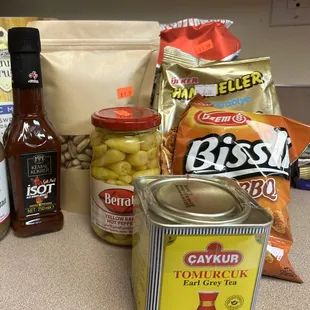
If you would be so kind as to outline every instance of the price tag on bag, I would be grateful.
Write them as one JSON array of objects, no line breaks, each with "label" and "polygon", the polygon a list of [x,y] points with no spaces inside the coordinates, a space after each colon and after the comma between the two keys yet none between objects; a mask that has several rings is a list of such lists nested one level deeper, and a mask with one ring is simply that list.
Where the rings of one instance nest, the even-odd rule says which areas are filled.
[{"label": "price tag on bag", "polygon": [[215,97],[217,94],[217,84],[201,84],[199,85],[195,85],[195,89],[197,95],[197,93],[199,94],[206,97]]},{"label": "price tag on bag", "polygon": [[281,260],[284,254],[284,250],[279,248],[268,245],[267,244],[267,249],[278,261],[282,261]]},{"label": "price tag on bag", "polygon": [[195,46],[193,48],[196,54],[199,55],[213,48],[214,46],[212,40],[208,40]]}]

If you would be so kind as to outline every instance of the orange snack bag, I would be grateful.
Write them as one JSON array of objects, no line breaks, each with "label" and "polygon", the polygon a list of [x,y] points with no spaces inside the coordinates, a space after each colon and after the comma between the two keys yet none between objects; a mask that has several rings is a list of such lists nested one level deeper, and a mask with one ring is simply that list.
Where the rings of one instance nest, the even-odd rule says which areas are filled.
[{"label": "orange snack bag", "polygon": [[293,241],[291,231],[288,213],[286,207],[290,200],[290,164],[297,159],[310,142],[310,126],[281,116],[250,113],[215,108],[192,103],[184,113],[181,119],[177,134],[173,163],[173,174],[189,174],[227,176],[234,179],[274,217],[274,221],[268,246],[264,265],[263,274],[286,280],[302,283],[301,279],[295,272],[288,258],[288,254]]}]

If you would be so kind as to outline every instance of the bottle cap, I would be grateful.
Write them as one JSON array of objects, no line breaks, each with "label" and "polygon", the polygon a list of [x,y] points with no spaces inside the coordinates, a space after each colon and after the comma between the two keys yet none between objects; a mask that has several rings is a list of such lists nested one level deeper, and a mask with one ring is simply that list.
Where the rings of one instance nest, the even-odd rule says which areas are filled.
[{"label": "bottle cap", "polygon": [[99,111],[92,114],[91,120],[92,124],[96,127],[100,127],[105,128],[110,130],[123,131],[134,131],[145,130],[160,126],[161,120],[161,115],[155,111],[150,109],[138,107],[117,107],[115,108],[111,108],[103,109]]},{"label": "bottle cap", "polygon": [[10,54],[15,53],[40,53],[41,51],[40,37],[39,30],[35,28],[23,27],[16,27],[8,30],[8,49]]}]

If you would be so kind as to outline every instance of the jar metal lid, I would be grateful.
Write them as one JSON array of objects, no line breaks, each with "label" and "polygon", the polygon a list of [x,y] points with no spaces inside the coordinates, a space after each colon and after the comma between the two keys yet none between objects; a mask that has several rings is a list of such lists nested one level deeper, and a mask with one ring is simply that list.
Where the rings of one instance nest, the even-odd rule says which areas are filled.
[{"label": "jar metal lid", "polygon": [[174,222],[181,223],[206,224],[218,224],[241,223],[249,216],[251,209],[251,203],[247,200],[246,193],[237,186],[228,186],[226,182],[219,180],[219,178],[202,179],[192,177],[188,179],[185,175],[183,178],[179,176],[175,178],[157,180],[150,183],[149,187],[157,203],[153,205],[151,211],[159,216]]},{"label": "jar metal lid", "polygon": [[92,124],[96,127],[106,128],[106,129],[118,131],[135,131],[151,129],[159,126],[161,122],[161,115],[157,112],[151,109],[135,107],[119,107],[113,108],[103,109],[92,114],[91,119]]}]

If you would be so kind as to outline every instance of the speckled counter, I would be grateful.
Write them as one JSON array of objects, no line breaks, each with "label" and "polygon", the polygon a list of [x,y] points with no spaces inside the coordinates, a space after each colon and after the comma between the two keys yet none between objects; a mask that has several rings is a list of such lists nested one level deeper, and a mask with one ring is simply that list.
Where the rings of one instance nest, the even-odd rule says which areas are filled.
[{"label": "speckled counter", "polygon": [[[102,242],[92,233],[87,216],[64,212],[65,220],[65,225],[63,230],[59,232],[25,239],[16,238],[11,231],[0,243],[0,293],[0,310],[50,310],[91,309],[124,310],[134,310],[134,305],[130,282],[130,262],[131,256],[130,249],[112,246]],[[262,278],[256,310],[294,310],[310,310],[310,295],[310,192],[292,190],[292,201],[289,208],[295,241],[290,257],[296,269],[304,279],[304,285],[266,278]]]}]

